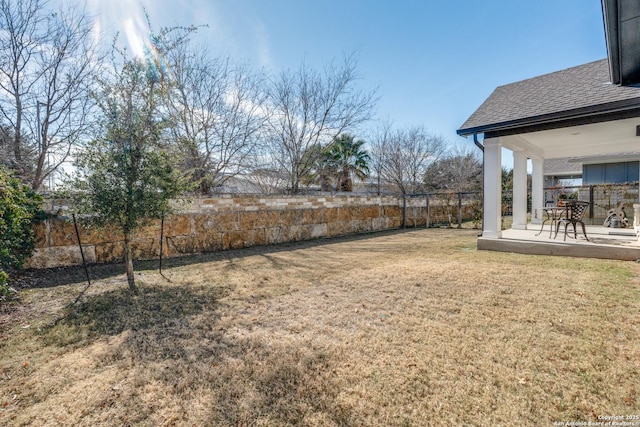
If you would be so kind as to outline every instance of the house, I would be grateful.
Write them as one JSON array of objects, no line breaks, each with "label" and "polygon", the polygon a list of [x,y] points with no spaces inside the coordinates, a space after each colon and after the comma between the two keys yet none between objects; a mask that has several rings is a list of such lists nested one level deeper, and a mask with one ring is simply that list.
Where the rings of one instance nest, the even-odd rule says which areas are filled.
[{"label": "house", "polygon": [[[484,148],[484,224],[483,237],[501,238],[500,196],[501,192],[501,148],[512,150],[514,167],[513,229],[527,229],[526,185],[527,161],[531,158],[532,168],[532,223],[540,223],[537,207],[544,206],[544,179],[543,162],[548,159],[560,159],[569,157],[598,158],[609,158],[637,151],[640,144],[640,89],[611,84],[609,62],[605,59],[514,83],[498,87],[457,131],[459,135],[473,137],[475,142]],[[481,145],[478,138],[481,133],[485,138]]]},{"label": "house", "polygon": [[556,159],[546,159],[543,163],[544,188],[560,186],[566,186],[581,185],[583,172],[581,163],[573,160],[573,158],[560,158]]},{"label": "house", "polygon": [[[583,158],[583,180],[606,180],[608,176],[619,178],[623,173],[626,178],[638,176],[634,166],[639,158],[628,158],[629,153],[637,153],[640,146],[640,30],[640,3],[626,0],[602,0],[602,5],[608,58],[498,87],[465,122],[457,131],[459,135],[473,138],[474,143],[483,150],[484,194],[482,239],[498,239],[502,238],[501,223],[501,166],[502,147],[512,151],[513,159],[513,230],[527,230],[527,179],[528,161],[531,161],[532,179],[531,222],[539,225],[542,221],[537,208],[544,206],[544,163],[558,159]],[[640,203],[634,206],[636,232],[640,231]],[[623,165],[601,166],[605,163],[624,163]],[[618,162],[603,159],[623,160]]]},{"label": "house", "polygon": [[556,159],[545,159],[544,164],[544,187],[590,185],[627,183],[639,181],[640,176],[640,152],[631,152],[611,156],[581,157],[582,156]]}]

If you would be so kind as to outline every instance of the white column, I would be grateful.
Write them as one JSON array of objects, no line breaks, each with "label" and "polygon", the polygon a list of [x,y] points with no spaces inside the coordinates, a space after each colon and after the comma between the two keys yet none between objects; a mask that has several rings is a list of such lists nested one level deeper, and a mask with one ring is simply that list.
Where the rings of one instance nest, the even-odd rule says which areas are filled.
[{"label": "white column", "polygon": [[543,159],[537,158],[532,158],[532,194],[531,217],[531,224],[539,224],[542,222],[541,213],[539,208],[544,207],[544,192],[543,185],[544,181],[543,174]]},{"label": "white column", "polygon": [[501,146],[498,138],[484,139],[484,183],[483,223],[483,237],[496,238],[501,238]]},{"label": "white column", "polygon": [[522,230],[526,229],[527,221],[527,157],[525,153],[521,151],[514,151],[513,154],[514,161],[513,176],[513,219],[512,228]]}]

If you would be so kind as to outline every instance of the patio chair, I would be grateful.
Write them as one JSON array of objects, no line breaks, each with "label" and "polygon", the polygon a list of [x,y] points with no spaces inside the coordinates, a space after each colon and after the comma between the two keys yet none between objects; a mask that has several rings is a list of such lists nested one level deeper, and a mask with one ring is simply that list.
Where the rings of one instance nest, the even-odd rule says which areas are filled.
[{"label": "patio chair", "polygon": [[557,237],[558,232],[561,224],[564,224],[564,240],[566,241],[568,224],[573,224],[574,234],[574,238],[577,238],[577,224],[581,225],[584,236],[587,241],[589,240],[587,236],[585,224],[583,218],[589,206],[589,202],[573,200],[575,201],[566,201],[565,206],[567,210],[567,213],[565,217],[558,219],[556,227],[556,233],[554,237]]},{"label": "patio chair", "polygon": [[611,227],[615,219],[619,220],[618,221],[618,227],[624,228],[628,226],[628,222],[626,213],[624,209],[624,202],[620,202],[617,207],[612,209],[608,210],[606,219],[603,224],[604,227]]}]

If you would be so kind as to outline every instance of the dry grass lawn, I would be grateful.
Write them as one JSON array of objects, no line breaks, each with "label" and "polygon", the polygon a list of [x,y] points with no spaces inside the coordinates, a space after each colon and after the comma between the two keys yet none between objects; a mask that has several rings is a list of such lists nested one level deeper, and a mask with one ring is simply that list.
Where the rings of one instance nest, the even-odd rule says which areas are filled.
[{"label": "dry grass lawn", "polygon": [[147,426],[328,426],[553,425],[559,423],[598,421],[598,415],[640,415],[640,263],[520,255],[475,251],[476,230],[414,230],[205,255],[167,261],[164,278],[143,263],[137,279],[143,293],[130,299],[119,266],[94,266],[95,283],[81,304],[72,309],[64,308],[83,289],[82,270],[50,272],[45,276],[32,275],[33,287],[22,291],[20,301],[4,309],[0,319],[0,425]]}]

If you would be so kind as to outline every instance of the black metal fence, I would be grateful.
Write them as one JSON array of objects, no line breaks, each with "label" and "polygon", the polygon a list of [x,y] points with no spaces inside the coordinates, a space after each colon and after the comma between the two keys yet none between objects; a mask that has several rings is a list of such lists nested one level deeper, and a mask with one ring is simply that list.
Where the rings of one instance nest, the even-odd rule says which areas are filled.
[{"label": "black metal fence", "polygon": [[563,200],[577,200],[586,201],[590,203],[588,212],[585,216],[592,225],[602,224],[606,218],[609,210],[619,207],[623,208],[628,218],[633,218],[634,214],[633,205],[639,203],[639,182],[629,182],[631,183],[594,185],[563,187],[553,187],[545,188],[545,204],[550,205],[556,205]]},{"label": "black metal fence", "polygon": [[468,224],[474,228],[481,228],[482,220],[482,194],[470,192],[434,192],[421,194],[405,195],[403,211],[403,227],[410,227],[424,226],[428,228],[433,227],[455,227],[462,228],[463,224]]},{"label": "black metal fence", "polygon": [[[406,195],[404,205],[403,226],[408,227],[424,226],[428,227],[456,227],[460,228],[465,224],[469,224],[475,228],[481,228],[482,220],[482,193],[466,192],[435,192],[419,194]],[[634,214],[633,205],[639,203],[639,182],[631,182],[622,184],[607,184],[582,186],[550,187],[544,189],[544,205],[556,205],[563,200],[580,200],[590,202],[589,209],[585,216],[585,222],[594,225],[599,225],[603,223],[610,209],[622,207],[630,221]],[[512,215],[512,191],[504,191],[502,197],[502,217],[508,217]],[[527,196],[527,212],[531,212],[531,195],[530,190]]]}]

